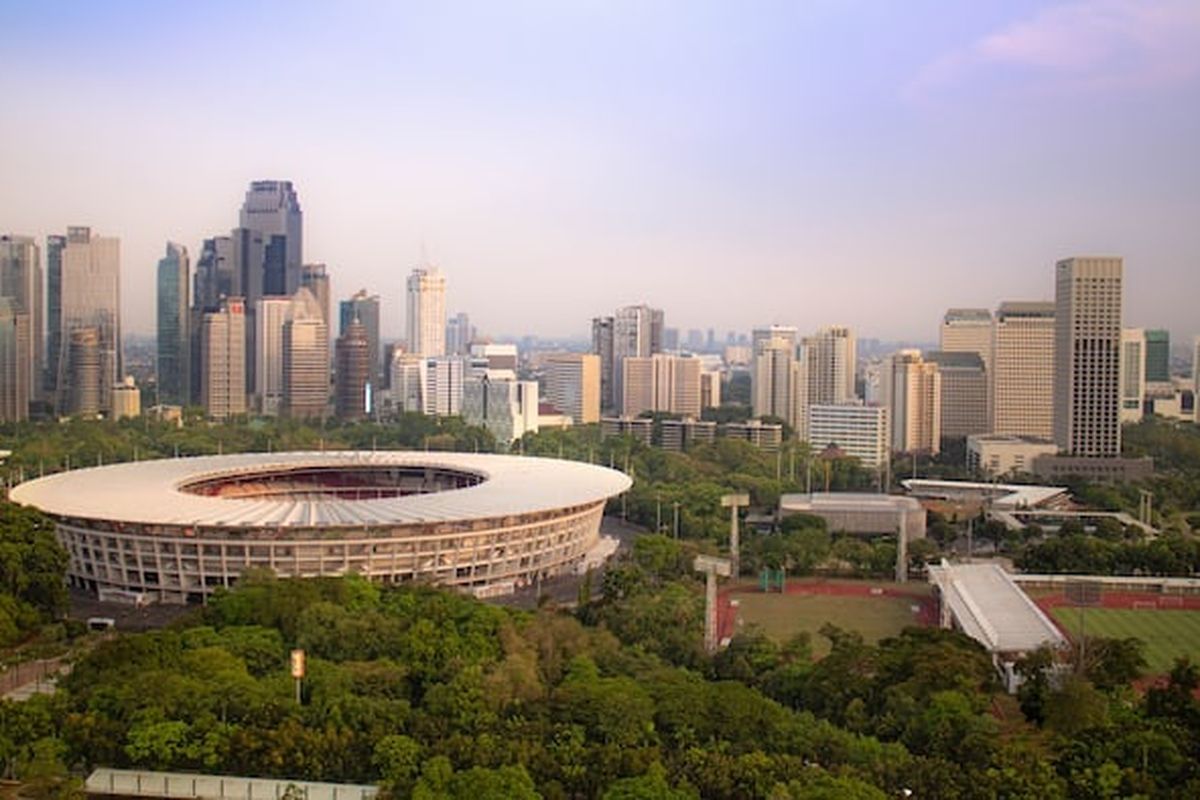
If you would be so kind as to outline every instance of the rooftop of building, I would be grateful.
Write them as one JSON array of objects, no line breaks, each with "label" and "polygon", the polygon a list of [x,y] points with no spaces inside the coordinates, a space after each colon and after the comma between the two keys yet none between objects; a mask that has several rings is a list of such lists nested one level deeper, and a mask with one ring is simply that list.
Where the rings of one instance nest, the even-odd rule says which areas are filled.
[{"label": "rooftop of building", "polygon": [[845,511],[849,510],[862,511],[895,512],[921,511],[921,506],[917,500],[909,496],[872,493],[842,492],[795,494],[785,494],[780,496],[780,510],[794,512]]},{"label": "rooftop of building", "polygon": [[1065,487],[925,479],[907,479],[900,482],[912,496],[929,499],[957,499],[967,497],[990,501],[993,507],[1000,509],[1038,508],[1066,496],[1069,490]]},{"label": "rooftop of building", "polygon": [[925,360],[935,363],[942,369],[960,369],[983,370],[984,364],[980,354],[973,352],[945,351],[936,350],[925,353]]}]

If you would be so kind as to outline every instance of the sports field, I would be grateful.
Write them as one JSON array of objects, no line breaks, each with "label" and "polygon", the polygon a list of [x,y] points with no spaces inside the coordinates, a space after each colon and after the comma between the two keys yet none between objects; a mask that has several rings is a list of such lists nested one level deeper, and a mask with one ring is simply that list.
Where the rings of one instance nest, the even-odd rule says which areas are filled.
[{"label": "sports field", "polygon": [[810,632],[814,655],[819,658],[828,652],[830,643],[817,633],[828,622],[842,628],[859,632],[868,643],[896,635],[905,627],[927,623],[930,615],[928,597],[922,594],[920,586],[910,587],[916,596],[902,595],[893,590],[884,590],[882,594],[871,594],[872,585],[839,584],[819,586],[800,585],[789,585],[787,594],[746,591],[730,595],[739,603],[734,612],[742,627],[752,624],[758,625],[773,639],[782,642],[802,631]]},{"label": "sports field", "polygon": [[[1165,610],[1137,609],[1087,608],[1086,613],[1086,632],[1088,636],[1119,638],[1137,638],[1143,641],[1148,674],[1164,674],[1169,671],[1176,656],[1189,655],[1194,659],[1200,656],[1200,611],[1176,609]],[[1080,628],[1079,609],[1061,606],[1050,609],[1055,621],[1073,636],[1078,635]]]}]

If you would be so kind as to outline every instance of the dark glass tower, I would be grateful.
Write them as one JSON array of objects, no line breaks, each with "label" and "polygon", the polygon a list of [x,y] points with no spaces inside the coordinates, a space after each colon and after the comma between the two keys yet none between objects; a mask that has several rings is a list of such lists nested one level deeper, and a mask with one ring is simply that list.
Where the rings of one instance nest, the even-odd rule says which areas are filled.
[{"label": "dark glass tower", "polygon": [[165,257],[159,261],[157,272],[157,382],[159,403],[182,405],[190,401],[190,383],[191,333],[189,315],[189,260],[186,248],[180,245],[167,242]]}]

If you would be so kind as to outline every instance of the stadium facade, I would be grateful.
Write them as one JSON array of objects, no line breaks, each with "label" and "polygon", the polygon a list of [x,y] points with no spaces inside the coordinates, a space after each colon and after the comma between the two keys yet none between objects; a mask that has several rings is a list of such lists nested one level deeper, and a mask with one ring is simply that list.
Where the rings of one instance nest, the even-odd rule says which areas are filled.
[{"label": "stadium facade", "polygon": [[70,555],[68,578],[71,584],[109,597],[122,596],[161,602],[202,602],[217,589],[232,586],[247,569],[267,569],[284,578],[358,574],[382,582],[425,581],[486,593],[501,593],[542,578],[574,571],[599,542],[599,528],[606,501],[630,488],[630,478],[614,470],[579,462],[511,456],[457,453],[336,451],[212,456],[136,462],[60,473],[27,482],[12,490],[11,500],[40,509],[55,519],[58,538]]}]

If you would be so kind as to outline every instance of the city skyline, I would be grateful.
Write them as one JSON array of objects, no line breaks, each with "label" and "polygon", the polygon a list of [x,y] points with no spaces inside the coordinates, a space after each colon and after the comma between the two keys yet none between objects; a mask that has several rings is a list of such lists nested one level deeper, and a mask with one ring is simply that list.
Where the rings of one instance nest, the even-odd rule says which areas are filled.
[{"label": "city skyline", "polygon": [[[806,330],[843,323],[867,338],[932,342],[946,307],[995,307],[996,298],[1050,300],[1054,289],[1047,270],[1067,255],[1121,255],[1127,267],[1126,325],[1170,329],[1177,342],[1191,338],[1197,327],[1189,299],[1200,293],[1200,235],[1195,224],[1200,166],[1189,145],[1200,131],[1200,10],[1190,3],[1095,1],[1063,4],[991,3],[959,7],[811,4],[802,9],[657,8],[388,10],[369,20],[363,10],[257,7],[232,31],[213,10],[108,5],[61,14],[54,4],[12,10],[0,84],[26,118],[5,131],[7,185],[22,187],[0,197],[4,232],[35,237],[45,252],[46,236],[82,224],[122,240],[123,329],[143,335],[154,330],[153,271],[168,239],[200,254],[204,239],[235,227],[234,210],[250,180],[291,180],[305,212],[304,261],[328,263],[336,300],[362,287],[381,296],[382,335],[394,339],[404,331],[403,275],[422,262],[423,242],[450,280],[449,307],[468,310],[482,332],[587,338],[590,318],[635,302],[665,309],[670,327],[747,331],[776,321]],[[177,31],[225,41],[231,57],[218,68],[173,58]],[[161,113],[203,103],[203,118]],[[60,47],[44,48],[39,35],[52,24]],[[88,138],[75,135],[80,114],[92,122]],[[514,286],[556,286],[570,291],[514,291]],[[44,103],[53,95],[72,96],[72,104]]]}]

